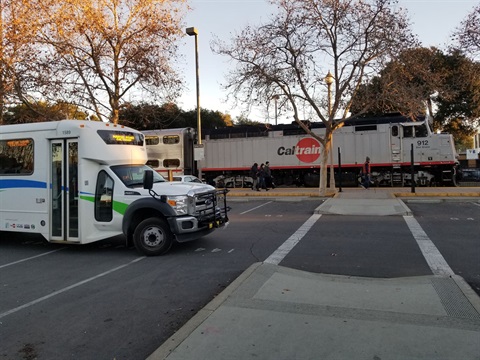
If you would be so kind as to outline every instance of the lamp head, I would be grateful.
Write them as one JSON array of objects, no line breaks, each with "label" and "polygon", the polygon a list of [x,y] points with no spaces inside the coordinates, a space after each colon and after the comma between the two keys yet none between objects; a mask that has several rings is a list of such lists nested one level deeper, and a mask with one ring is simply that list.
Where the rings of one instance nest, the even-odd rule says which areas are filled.
[{"label": "lamp head", "polygon": [[198,32],[196,28],[194,27],[188,27],[190,28],[186,28],[186,34],[188,34],[190,36],[194,36],[198,35]]},{"label": "lamp head", "polygon": [[334,78],[330,71],[329,71],[327,75],[324,80],[325,80],[325,81],[327,85],[331,85],[334,81]]}]

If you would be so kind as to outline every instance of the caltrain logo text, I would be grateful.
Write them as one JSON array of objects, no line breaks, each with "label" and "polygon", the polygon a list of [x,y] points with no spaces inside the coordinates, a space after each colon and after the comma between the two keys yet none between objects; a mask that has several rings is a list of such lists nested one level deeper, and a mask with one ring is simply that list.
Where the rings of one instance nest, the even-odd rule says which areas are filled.
[{"label": "caltrain logo text", "polygon": [[315,139],[311,138],[305,138],[301,140],[295,145],[291,148],[279,147],[276,153],[281,156],[285,155],[287,156],[291,155],[295,155],[300,161],[306,163],[310,163],[314,162],[319,158],[321,150],[321,146],[319,142]]}]

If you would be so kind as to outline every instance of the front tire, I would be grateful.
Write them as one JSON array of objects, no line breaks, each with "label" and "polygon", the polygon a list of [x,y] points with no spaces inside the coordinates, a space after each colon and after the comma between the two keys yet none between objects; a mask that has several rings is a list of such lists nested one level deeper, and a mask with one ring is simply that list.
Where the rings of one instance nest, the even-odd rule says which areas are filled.
[{"label": "front tire", "polygon": [[148,218],[139,223],[135,229],[133,238],[135,247],[137,250],[147,256],[153,256],[165,254],[171,247],[173,242],[173,235],[170,230],[170,229],[165,220],[157,218]]}]

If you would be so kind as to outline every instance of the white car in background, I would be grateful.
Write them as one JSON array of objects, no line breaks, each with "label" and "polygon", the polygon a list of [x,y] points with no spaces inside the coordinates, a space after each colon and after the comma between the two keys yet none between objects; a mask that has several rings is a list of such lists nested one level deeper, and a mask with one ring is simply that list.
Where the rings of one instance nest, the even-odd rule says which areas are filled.
[{"label": "white car in background", "polygon": [[213,179],[214,183],[217,188],[251,188],[253,185],[253,181],[252,177],[248,176],[237,175],[236,177],[232,176],[226,177],[224,175],[220,175]]},{"label": "white car in background", "polygon": [[202,181],[198,178],[196,176],[190,175],[176,175],[178,176],[173,176],[172,181],[183,182],[187,182],[202,183]]}]

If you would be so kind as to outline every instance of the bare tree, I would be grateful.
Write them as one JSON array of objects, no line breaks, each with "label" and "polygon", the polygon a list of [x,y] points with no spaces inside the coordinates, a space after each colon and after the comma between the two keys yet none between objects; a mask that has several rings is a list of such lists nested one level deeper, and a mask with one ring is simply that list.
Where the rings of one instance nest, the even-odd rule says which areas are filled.
[{"label": "bare tree", "polygon": [[[386,0],[363,1],[358,0],[272,0],[279,12],[267,23],[256,27],[248,26],[232,39],[232,44],[227,44],[217,40],[212,43],[213,51],[231,58],[237,65],[227,78],[227,89],[238,100],[248,103],[263,104],[278,95],[285,99],[293,113],[295,121],[309,134],[320,142],[324,149],[321,160],[320,193],[326,194],[328,156],[331,151],[332,135],[350,115],[357,116],[367,111],[371,104],[367,104],[355,114],[350,114],[350,109],[360,85],[378,71],[385,62],[395,57],[397,53],[415,43],[404,10],[396,8],[396,1]],[[322,121],[327,129],[322,138],[311,131],[303,120]],[[333,96],[330,106],[325,76],[332,70],[333,79],[332,90]],[[308,114],[309,119],[303,118],[301,114]]]},{"label": "bare tree", "polygon": [[66,0],[59,2],[55,0],[29,0],[30,6],[43,23],[35,41],[42,45],[42,52],[38,53],[36,59],[37,72],[36,81],[38,91],[49,100],[49,96],[56,100],[60,97],[63,101],[81,106],[93,113],[100,119],[108,119],[114,123],[118,123],[119,113],[127,93],[135,92],[145,100],[149,98],[154,100],[176,98],[181,87],[181,81],[173,66],[177,56],[177,48],[176,41],[182,36],[181,23],[185,12],[188,8],[185,0]]},{"label": "bare tree", "polygon": [[480,56],[480,4],[478,4],[461,24],[454,35],[454,37],[458,42],[461,48],[464,52],[473,56]]}]

